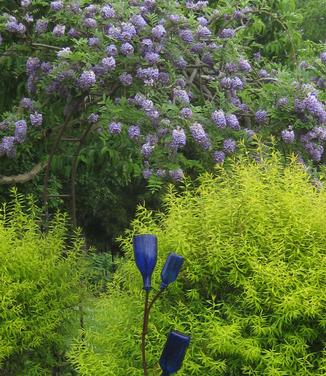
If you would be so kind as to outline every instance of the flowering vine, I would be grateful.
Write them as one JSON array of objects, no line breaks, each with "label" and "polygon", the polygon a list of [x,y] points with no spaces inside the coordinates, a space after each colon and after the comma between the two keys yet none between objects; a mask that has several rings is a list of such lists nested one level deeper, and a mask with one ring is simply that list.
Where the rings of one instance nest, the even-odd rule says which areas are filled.
[{"label": "flowering vine", "polygon": [[[14,157],[19,144],[36,138],[41,129],[55,127],[53,119],[59,116],[63,119],[74,109],[73,118],[93,124],[95,129],[107,132],[112,137],[127,137],[133,140],[144,160],[144,177],[149,178],[154,175],[179,181],[183,178],[183,155],[189,156],[195,148],[199,154],[208,154],[212,163],[223,163],[226,157],[236,151],[238,140],[250,141],[254,134],[275,134],[280,142],[295,147],[314,161],[321,162],[324,152],[326,112],[319,93],[324,89],[322,75],[294,80],[290,83],[262,59],[258,51],[248,53],[239,43],[244,36],[255,9],[249,6],[224,12],[210,8],[207,1],[162,1],[158,0],[102,1],[83,6],[77,1],[55,1],[37,6],[29,0],[21,0],[19,9],[1,14],[1,50],[9,51],[16,46],[27,45],[30,55],[26,60],[26,95],[11,112],[3,114],[0,126],[0,156]],[[325,51],[316,59],[314,71],[324,72],[326,63]],[[274,93],[263,101],[260,95],[265,90]],[[312,65],[301,63],[298,69],[308,71]]]}]

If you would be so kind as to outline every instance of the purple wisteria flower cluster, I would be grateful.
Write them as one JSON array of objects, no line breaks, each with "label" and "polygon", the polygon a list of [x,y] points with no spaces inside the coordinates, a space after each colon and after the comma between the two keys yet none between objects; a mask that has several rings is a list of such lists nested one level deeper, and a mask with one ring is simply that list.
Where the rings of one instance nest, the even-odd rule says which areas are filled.
[{"label": "purple wisteria flower cluster", "polygon": [[282,139],[286,144],[290,144],[294,142],[295,138],[295,135],[293,130],[291,129],[293,128],[289,128],[289,129],[282,130],[281,135]]},{"label": "purple wisteria flower cluster", "polygon": [[[237,150],[237,141],[242,138],[249,143],[256,133],[269,131],[290,147],[299,144],[315,162],[322,159],[325,138],[322,132],[326,122],[325,105],[319,98],[320,77],[305,86],[298,82],[299,88],[279,95],[276,86],[272,104],[262,99],[259,94],[266,84],[272,85],[280,79],[270,67],[266,66],[258,50],[250,57],[237,43],[241,31],[250,20],[253,9],[249,7],[227,9],[225,14],[209,8],[208,1],[167,2],[162,0],[120,0],[89,2],[85,5],[77,1],[50,1],[46,13],[37,20],[31,0],[21,0],[22,17],[5,13],[2,39],[19,38],[29,40],[36,48],[30,49],[31,55],[26,59],[27,95],[17,106],[20,116],[8,122],[12,125],[1,131],[0,155],[13,156],[15,147],[26,140],[30,129],[36,130],[43,125],[46,114],[41,113],[40,108],[50,106],[61,109],[63,118],[67,110],[66,101],[71,98],[81,98],[83,112],[79,111],[77,115],[92,124],[98,123],[100,129],[106,129],[108,137],[129,137],[145,160],[144,177],[157,176],[179,181],[185,176],[183,170],[176,167],[181,159],[177,156],[193,146],[201,153],[209,153],[212,163],[220,164]],[[276,113],[291,119],[293,126],[288,128],[273,119]],[[322,52],[317,61],[320,66],[326,63],[326,52]],[[297,134],[296,124],[302,124],[309,132]],[[252,101],[248,100],[248,93],[254,93]]]},{"label": "purple wisteria flower cluster", "polygon": [[[0,143],[0,156],[6,156],[11,158],[15,157],[16,153],[16,149],[17,145],[24,143],[26,141],[28,128],[28,123],[30,124],[31,128],[36,127],[40,127],[43,123],[43,114],[38,112],[37,111],[32,99],[27,97],[23,97],[19,104],[20,111],[25,118],[25,119],[20,118],[19,120],[7,120],[1,123],[0,124],[0,130],[13,130],[13,135],[3,137]],[[33,61],[29,60],[26,66],[26,70],[34,72],[35,64],[37,65],[35,60]]]}]

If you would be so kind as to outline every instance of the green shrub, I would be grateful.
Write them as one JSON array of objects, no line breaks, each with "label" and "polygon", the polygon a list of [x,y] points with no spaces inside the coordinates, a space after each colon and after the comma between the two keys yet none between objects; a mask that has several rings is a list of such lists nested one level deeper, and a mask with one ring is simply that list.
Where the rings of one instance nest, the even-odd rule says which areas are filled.
[{"label": "green shrub", "polygon": [[319,42],[323,43],[326,38],[326,25],[325,21],[326,15],[326,9],[325,4],[323,0],[297,0],[297,5],[303,15],[302,26],[303,35],[305,39],[309,39],[318,43]]},{"label": "green shrub", "polygon": [[78,330],[78,306],[83,290],[80,285],[80,280],[82,269],[81,254],[82,240],[77,233],[67,246],[67,229],[65,216],[58,213],[45,233],[39,229],[39,211],[31,200],[25,200],[22,196],[15,194],[14,199],[9,205],[3,205],[0,214],[0,375],[52,375],[55,369],[58,373],[65,363],[64,353],[67,348],[70,336]]},{"label": "green shrub", "polygon": [[218,167],[216,175],[204,174],[197,189],[187,184],[181,194],[172,187],[166,196],[164,213],[154,213],[141,206],[131,228],[121,242],[127,258],[119,267],[113,281],[109,286],[109,295],[102,298],[91,308],[84,343],[77,343],[69,356],[81,375],[142,375],[140,355],[140,336],[142,316],[141,278],[133,262],[132,237],[139,233],[156,233],[159,241],[159,260],[154,277],[154,286],[159,286],[160,270],[167,254],[174,251],[184,256],[186,263],[177,283],[171,286],[152,311],[148,339],[148,355],[151,375],[159,375],[158,361],[168,331],[173,328],[192,335],[192,342],[179,375],[262,375],[266,376],[283,375],[325,375],[326,363],[323,351],[326,325],[325,312],[326,191],[313,187],[303,166],[293,159],[285,168],[278,154],[266,158],[262,157],[259,162],[243,158],[228,168]]}]

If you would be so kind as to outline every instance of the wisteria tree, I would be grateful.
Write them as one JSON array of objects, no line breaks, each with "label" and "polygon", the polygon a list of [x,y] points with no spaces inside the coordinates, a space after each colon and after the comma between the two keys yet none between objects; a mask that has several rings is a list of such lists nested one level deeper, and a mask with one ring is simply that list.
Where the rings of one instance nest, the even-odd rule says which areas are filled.
[{"label": "wisteria tree", "polygon": [[[206,1],[165,1],[161,0],[99,1],[63,1],[21,0],[19,5],[4,10],[1,16],[1,55],[14,57],[20,54],[26,57],[26,94],[9,111],[3,114],[0,129],[0,157],[19,158],[27,150],[39,150],[42,157],[31,172],[20,176],[23,181],[33,177],[45,167],[45,203],[48,199],[46,192],[53,155],[63,138],[78,142],[77,156],[90,135],[96,135],[118,150],[126,142],[143,158],[143,176],[147,179],[169,179],[177,182],[183,179],[185,171],[196,168],[198,159],[205,168],[219,164],[236,151],[238,142],[250,144],[257,134],[263,140],[274,135],[278,145],[287,152],[294,151],[316,163],[323,162],[326,129],[325,92],[326,52],[320,51],[320,56],[310,61],[301,61],[294,73],[265,60],[246,38],[246,28],[252,23],[252,15],[259,11],[246,0],[234,7],[222,4],[220,9],[211,9]],[[78,155],[73,163],[72,171],[76,174]],[[8,182],[14,181],[6,176]]]}]

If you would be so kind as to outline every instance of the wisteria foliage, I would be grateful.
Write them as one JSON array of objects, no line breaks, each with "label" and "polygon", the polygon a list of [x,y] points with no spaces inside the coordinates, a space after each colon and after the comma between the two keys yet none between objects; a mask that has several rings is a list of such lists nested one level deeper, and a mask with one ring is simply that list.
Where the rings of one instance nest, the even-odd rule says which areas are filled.
[{"label": "wisteria foliage", "polygon": [[[322,162],[326,137],[326,113],[324,103],[326,52],[321,51],[320,56],[309,62],[301,62],[294,73],[283,70],[264,60],[258,51],[240,46],[256,9],[244,0],[242,7],[211,9],[206,1],[159,1],[152,0],[108,1],[54,1],[50,2],[22,0],[19,7],[10,11],[5,9],[0,19],[0,52],[9,53],[23,45],[28,51],[26,62],[26,94],[9,113],[3,114],[0,126],[0,157],[14,157],[23,142],[36,142],[44,130],[53,128],[69,116],[80,121],[80,133],[88,122],[93,124],[93,130],[108,134],[113,138],[126,137],[132,139],[144,160],[143,177],[159,176],[177,181],[182,180],[185,157],[191,159],[194,154],[199,157],[208,155],[210,162],[219,164],[236,151],[240,141],[250,143],[255,135],[265,137],[273,134],[286,149],[294,150],[316,162]],[[45,136],[45,141],[51,143],[51,137]]]}]

